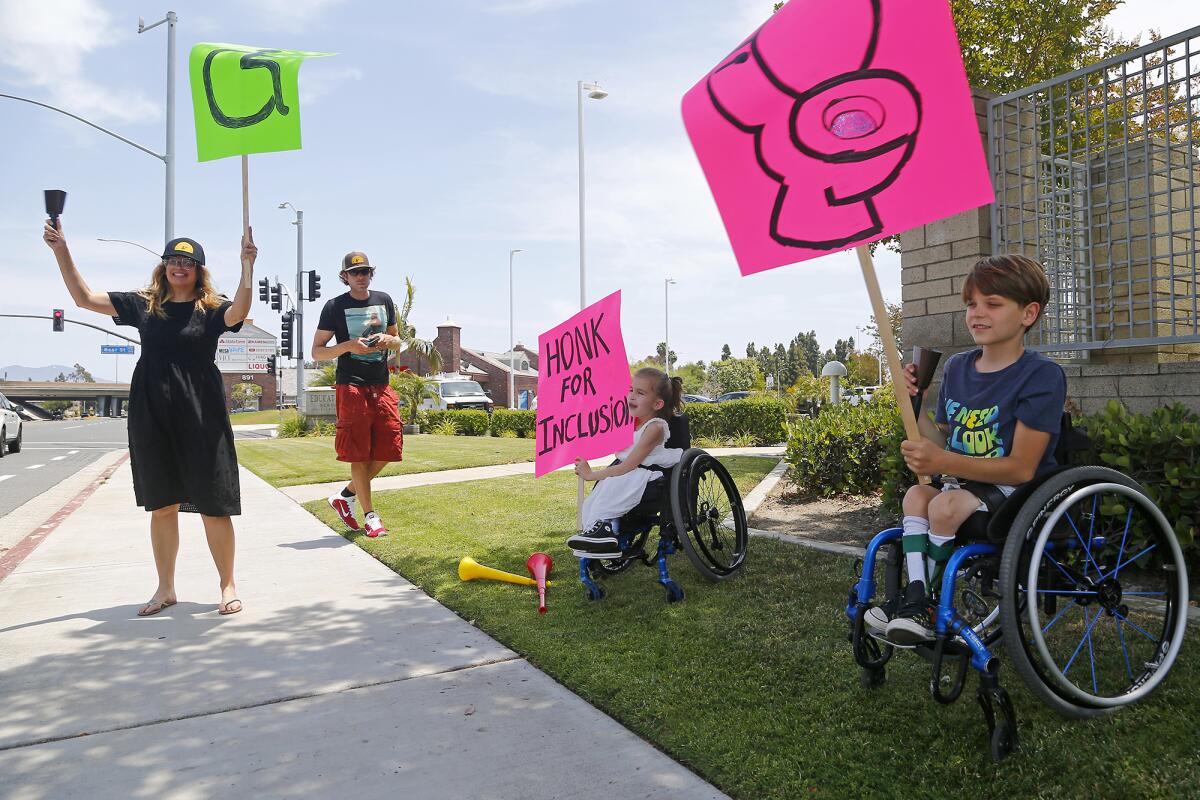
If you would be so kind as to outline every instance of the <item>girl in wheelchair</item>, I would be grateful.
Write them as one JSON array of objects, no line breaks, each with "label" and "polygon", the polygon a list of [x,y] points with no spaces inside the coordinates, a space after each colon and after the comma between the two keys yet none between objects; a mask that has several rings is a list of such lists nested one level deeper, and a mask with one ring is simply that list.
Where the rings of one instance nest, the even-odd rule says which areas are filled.
[{"label": "girl in wheelchair", "polygon": [[[980,512],[973,522],[984,522],[987,513],[996,511],[1018,485],[1055,466],[1055,447],[1059,436],[1067,383],[1062,368],[1045,356],[1024,349],[1024,334],[1036,323],[1049,298],[1049,286],[1041,264],[1019,255],[1002,255],[979,260],[967,277],[961,294],[966,305],[966,323],[978,348],[952,356],[946,363],[936,409],[936,423],[947,439],[944,449],[928,439],[903,442],[901,453],[914,474],[941,476],[933,485],[913,485],[904,498],[902,547],[909,580],[898,608],[872,607],[863,619],[866,629],[897,644],[912,645],[935,640],[929,587],[939,586],[941,568],[950,557],[961,526]],[[911,363],[904,374],[910,395],[917,395],[915,368]]]},{"label": "girl in wheelchair", "polygon": [[617,538],[619,519],[638,505],[649,482],[664,479],[664,472],[649,467],[669,468],[678,463],[684,450],[665,447],[670,434],[667,420],[681,412],[682,379],[670,378],[662,371],[647,367],[634,374],[628,398],[629,411],[635,422],[634,439],[630,446],[615,453],[617,463],[596,471],[583,459],[576,459],[575,472],[584,479],[598,481],[582,507],[583,531],[569,538],[567,544],[579,558],[604,559],[619,558],[622,554]]}]

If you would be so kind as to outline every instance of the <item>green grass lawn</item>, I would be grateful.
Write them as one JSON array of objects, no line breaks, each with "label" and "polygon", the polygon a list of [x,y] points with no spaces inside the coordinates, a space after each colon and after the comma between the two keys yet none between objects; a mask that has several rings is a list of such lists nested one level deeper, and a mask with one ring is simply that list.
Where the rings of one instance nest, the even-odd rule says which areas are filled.
[{"label": "green grass lawn", "polygon": [[[277,487],[327,482],[349,479],[350,465],[336,460],[333,437],[303,437],[305,438],[236,440],[239,463]],[[380,475],[385,476],[533,461],[533,440],[492,437],[440,436],[423,434],[405,436],[403,461],[389,464]]]},{"label": "green grass lawn", "polygon": [[275,423],[294,418],[298,412],[293,408],[282,410],[270,410],[234,413],[229,416],[231,424],[236,425]]},{"label": "green grass lawn", "polygon": [[[541,478],[519,477],[380,493],[375,501],[392,534],[381,541],[351,536],[364,549],[599,708],[736,798],[948,797],[1127,798],[1193,797],[1200,782],[1200,701],[1194,688],[1200,673],[1195,630],[1167,680],[1149,700],[1104,718],[1082,723],[1062,719],[1036,702],[1007,663],[1001,670],[1002,683],[1012,692],[1020,726],[1021,750],[997,766],[990,759],[973,674],[958,704],[939,707],[928,694],[929,666],[921,659],[901,652],[890,662],[886,685],[870,692],[859,687],[858,673],[845,638],[844,604],[852,576],[853,560],[765,539],[753,539],[743,574],[720,585],[703,582],[681,553],[671,559],[672,574],[688,592],[683,603],[667,606],[654,571],[637,566],[605,583],[609,595],[599,603],[587,603],[578,584],[577,563],[563,545],[574,521],[574,478],[566,473]],[[469,555],[484,564],[524,575],[525,558],[535,550],[548,551],[555,562],[548,614],[539,618],[532,589],[485,581],[460,583],[455,572],[459,556]],[[744,493],[773,465],[769,459],[725,458]],[[305,507],[340,531],[328,506],[317,501]]]}]

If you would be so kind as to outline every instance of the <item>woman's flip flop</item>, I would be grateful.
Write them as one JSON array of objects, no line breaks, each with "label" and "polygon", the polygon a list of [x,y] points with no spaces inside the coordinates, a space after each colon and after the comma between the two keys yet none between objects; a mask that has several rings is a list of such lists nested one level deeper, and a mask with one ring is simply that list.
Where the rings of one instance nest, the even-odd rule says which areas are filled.
[{"label": "woman's flip flop", "polygon": [[136,613],[140,617],[145,617],[152,616],[171,606],[175,605],[177,601],[158,600],[160,601],[152,601],[148,603]]},{"label": "woman's flip flop", "polygon": [[[240,600],[235,598],[219,605],[218,612],[221,615],[230,615],[238,613],[242,610],[242,604]],[[230,609],[230,605],[237,603],[237,608]]]}]

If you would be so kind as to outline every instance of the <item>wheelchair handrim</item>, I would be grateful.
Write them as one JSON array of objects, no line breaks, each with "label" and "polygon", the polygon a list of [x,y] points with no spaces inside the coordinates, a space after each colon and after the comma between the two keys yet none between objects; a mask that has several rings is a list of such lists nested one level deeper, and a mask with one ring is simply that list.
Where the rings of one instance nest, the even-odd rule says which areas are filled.
[{"label": "wheelchair handrim", "polygon": [[[1030,628],[1030,636],[1042,662],[1042,668],[1060,693],[1072,700],[1094,708],[1114,708],[1132,703],[1149,694],[1166,676],[1181,646],[1187,622],[1186,610],[1188,594],[1186,571],[1178,543],[1166,518],[1153,502],[1141,492],[1123,484],[1103,482],[1089,484],[1074,491],[1057,505],[1043,524],[1031,552],[1026,577],[1026,592],[1030,598],[1037,598],[1038,575],[1047,543],[1057,524],[1077,500],[1107,491],[1119,494],[1133,501],[1157,522],[1176,565],[1175,597],[1166,599],[1167,617],[1174,609],[1176,617],[1164,651],[1160,640],[1161,659],[1137,681],[1133,688],[1115,697],[1105,697],[1087,693],[1070,681],[1049,651],[1038,612],[1039,603],[1034,600],[1026,603],[1026,615]],[[1094,620],[1083,635],[1089,639]]]}]

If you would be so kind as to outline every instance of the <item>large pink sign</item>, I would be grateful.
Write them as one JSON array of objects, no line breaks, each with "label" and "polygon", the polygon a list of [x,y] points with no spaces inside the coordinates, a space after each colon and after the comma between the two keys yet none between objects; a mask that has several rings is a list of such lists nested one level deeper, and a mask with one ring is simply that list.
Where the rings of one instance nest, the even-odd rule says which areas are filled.
[{"label": "large pink sign", "polygon": [[684,95],[682,109],[685,125],[716,201],[742,274],[746,275],[846,249],[992,202],[994,197],[983,152],[980,133],[947,0],[791,0]]},{"label": "large pink sign", "polygon": [[535,474],[540,476],[580,458],[589,459],[603,457],[629,445],[633,436],[633,421],[628,409],[627,400],[631,378],[620,326],[620,290],[587,308],[538,338],[538,402],[535,443]]}]

